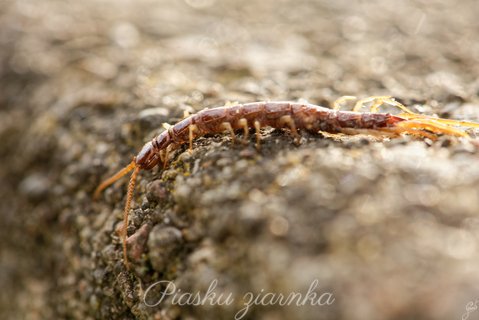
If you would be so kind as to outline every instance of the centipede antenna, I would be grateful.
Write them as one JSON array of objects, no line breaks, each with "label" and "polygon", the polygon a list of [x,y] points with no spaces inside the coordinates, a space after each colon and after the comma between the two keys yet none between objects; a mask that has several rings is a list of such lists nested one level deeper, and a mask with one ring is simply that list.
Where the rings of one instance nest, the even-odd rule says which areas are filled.
[{"label": "centipede antenna", "polygon": [[125,205],[124,211],[123,224],[121,232],[121,236],[122,244],[123,249],[124,263],[127,269],[129,269],[129,264],[127,256],[127,234],[128,220],[128,216],[131,204],[132,197],[133,197],[136,180],[140,167],[135,166],[129,182],[127,195],[127,199]]},{"label": "centipede antenna", "polygon": [[94,199],[98,199],[99,196],[103,190],[124,176],[136,167],[135,160],[134,158],[131,163],[119,171],[114,175],[101,183],[96,189],[93,196]]}]

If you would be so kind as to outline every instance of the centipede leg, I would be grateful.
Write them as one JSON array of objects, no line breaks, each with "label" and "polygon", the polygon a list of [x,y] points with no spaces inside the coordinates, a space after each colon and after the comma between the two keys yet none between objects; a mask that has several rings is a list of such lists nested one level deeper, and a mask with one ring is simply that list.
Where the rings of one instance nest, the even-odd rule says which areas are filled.
[{"label": "centipede leg", "polygon": [[413,128],[401,127],[393,127],[389,128],[385,128],[377,129],[380,131],[386,133],[390,133],[397,134],[395,135],[399,136],[402,134],[407,134],[423,138],[427,138],[433,141],[437,140],[437,136],[433,133],[430,133],[423,130]]},{"label": "centipede leg", "polygon": [[377,113],[379,109],[379,107],[385,102],[382,100],[377,100],[379,101],[374,101],[374,102],[370,107],[370,112]]},{"label": "centipede leg", "polygon": [[166,161],[165,156],[165,150],[160,150],[159,155],[162,163],[164,163]]},{"label": "centipede leg", "polygon": [[370,96],[372,97],[365,98],[358,100],[353,108],[352,112],[360,112],[361,108],[367,103],[372,102],[375,104],[379,101],[379,105],[381,105],[383,100],[384,99],[389,98],[391,97],[385,96]]},{"label": "centipede leg", "polygon": [[468,137],[467,133],[457,129],[442,124],[431,119],[417,119],[409,121],[404,121],[396,124],[397,128],[405,130],[427,130],[432,132],[436,134],[443,134],[452,136],[463,137]]},{"label": "centipede leg", "polygon": [[407,134],[415,136],[418,136],[422,138],[428,138],[434,141],[437,140],[437,136],[435,134],[431,133],[421,130],[410,128],[392,127],[387,128],[369,129],[346,128],[342,128],[340,132],[350,135],[362,134],[376,137],[377,138],[392,138],[400,136],[402,134]]},{"label": "centipede leg", "polygon": [[[395,100],[393,97],[389,97],[388,99],[384,99],[382,102],[398,108],[401,110],[405,113],[410,114],[415,114],[415,113],[401,103]],[[376,107],[379,108],[380,104]]]},{"label": "centipede leg", "polygon": [[399,132],[387,130],[371,129],[346,128],[341,128],[340,131],[341,133],[349,135],[353,135],[362,134],[370,136],[377,137],[375,138],[395,137],[399,136]]},{"label": "centipede leg", "polygon": [[224,129],[230,133],[233,144],[234,143],[236,139],[235,133],[230,123],[228,122],[223,122],[222,125],[223,129]]},{"label": "centipede leg", "polygon": [[171,150],[172,146],[173,145],[169,145],[166,149],[164,153],[163,169],[167,169],[166,168],[168,164],[169,158],[169,154]]},{"label": "centipede leg", "polygon": [[261,135],[260,128],[261,130],[260,122],[256,120],[257,121],[254,121],[255,132],[256,136],[256,146],[257,150],[260,150],[260,145]]},{"label": "centipede leg", "polygon": [[282,126],[286,124],[289,127],[292,134],[295,140],[295,144],[299,144],[300,140],[300,136],[297,131],[296,126],[294,121],[290,115],[285,115],[280,118],[280,125]]},{"label": "centipede leg", "polygon": [[193,150],[193,146],[194,132],[198,131],[198,127],[196,125],[192,124],[189,127],[189,150],[190,154],[191,154]]},{"label": "centipede leg", "polygon": [[453,126],[458,127],[462,127],[479,128],[479,124],[477,123],[467,121],[459,120],[446,119],[433,117],[425,115],[417,114],[413,114],[401,113],[396,116],[410,120],[411,120],[423,122],[431,122],[438,123],[444,126],[452,127]]},{"label": "centipede leg", "polygon": [[249,131],[247,119],[243,118],[242,118],[238,120],[238,125],[243,128],[244,134],[243,143],[247,143],[248,141]]},{"label": "centipede leg", "polygon": [[374,112],[378,112],[380,106],[384,104],[386,104],[397,107],[398,108],[404,112],[408,114],[416,114],[410,110],[405,106],[390,96],[370,96],[372,97],[365,98],[358,101],[355,105],[353,109],[354,112],[359,112],[362,107],[367,103],[373,102],[372,103],[372,104],[369,108],[371,112],[376,113]]},{"label": "centipede leg", "polygon": [[337,99],[333,102],[333,110],[340,110],[341,108],[341,104],[347,101],[356,100],[357,100],[357,97],[353,96],[343,96]]}]

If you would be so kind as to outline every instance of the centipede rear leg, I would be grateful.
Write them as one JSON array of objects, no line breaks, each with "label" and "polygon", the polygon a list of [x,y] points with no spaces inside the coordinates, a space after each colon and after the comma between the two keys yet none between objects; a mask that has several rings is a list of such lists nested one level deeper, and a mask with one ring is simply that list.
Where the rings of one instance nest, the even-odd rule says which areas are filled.
[{"label": "centipede rear leg", "polygon": [[395,126],[398,130],[411,131],[411,130],[416,131],[428,131],[433,133],[436,135],[442,134],[447,135],[459,137],[465,137],[468,135],[461,130],[442,124],[431,119],[417,119],[415,120],[407,120],[399,123]]},{"label": "centipede rear leg", "polygon": [[451,129],[453,127],[460,127],[479,128],[479,124],[467,121],[447,119],[438,118],[425,115],[417,114],[408,114],[404,113],[398,115],[398,116],[414,122],[420,122],[425,124],[427,123],[435,125],[439,124],[443,127],[447,127]]}]

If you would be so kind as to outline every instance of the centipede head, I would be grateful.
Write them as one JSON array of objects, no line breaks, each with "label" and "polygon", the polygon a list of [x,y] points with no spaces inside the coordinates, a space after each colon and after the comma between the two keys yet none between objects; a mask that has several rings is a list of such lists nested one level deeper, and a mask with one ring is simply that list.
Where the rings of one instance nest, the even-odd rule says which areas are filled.
[{"label": "centipede head", "polygon": [[159,154],[155,152],[152,143],[148,142],[138,154],[129,164],[114,175],[100,184],[95,191],[94,198],[98,198],[101,192],[106,188],[130,172],[133,171],[130,178],[125,206],[124,209],[124,215],[123,224],[121,232],[122,245],[123,249],[124,263],[128,269],[129,265],[127,255],[127,247],[126,245],[127,237],[128,215],[130,208],[138,173],[142,169],[150,169],[162,161]]},{"label": "centipede head", "polygon": [[135,182],[136,176],[140,169],[145,169],[147,170],[152,168],[161,162],[161,158],[159,154],[155,151],[151,142],[147,142],[138,154],[127,166],[123,168],[111,177],[103,181],[96,189],[94,195],[94,199],[97,199],[102,191],[115,182],[124,176],[131,171],[135,170],[130,179],[130,185]]},{"label": "centipede head", "polygon": [[149,143],[146,143],[138,154],[135,158],[135,162],[138,167],[142,169],[148,170],[151,169],[160,163],[161,163],[161,158],[158,152],[155,151],[152,142],[147,142]]}]

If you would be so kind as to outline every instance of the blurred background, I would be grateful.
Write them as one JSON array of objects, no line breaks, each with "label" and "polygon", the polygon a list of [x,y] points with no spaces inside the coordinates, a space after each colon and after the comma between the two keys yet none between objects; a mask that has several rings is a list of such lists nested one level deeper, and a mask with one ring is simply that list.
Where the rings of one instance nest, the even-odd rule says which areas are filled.
[{"label": "blurred background", "polygon": [[[139,184],[130,234],[138,235],[139,251],[132,274],[122,270],[120,245],[114,230],[120,216],[125,193],[123,184],[112,187],[99,202],[93,202],[90,195],[100,180],[127,163],[142,144],[160,131],[162,122],[176,122],[185,111],[193,112],[230,101],[300,100],[327,106],[341,96],[391,95],[420,112],[459,119],[479,120],[479,2],[472,0],[345,1],[229,0],[136,1],[2,0],[0,4],[0,288],[0,319],[104,319],[150,318],[161,319],[232,319],[238,307],[146,308],[140,298],[145,286],[159,279],[175,280],[191,291],[203,289],[210,279],[218,278],[224,290],[239,293],[264,290],[278,292],[304,291],[315,278],[337,298],[333,306],[316,308],[278,307],[256,308],[246,319],[461,319],[469,302],[479,298],[478,248],[479,170],[476,144],[445,138],[430,144],[405,138],[384,143],[358,139],[335,141],[309,135],[300,147],[295,147],[288,136],[271,130],[264,133],[264,151],[258,154],[250,147],[232,147],[227,137],[200,139],[192,156],[183,156],[166,172],[145,173]],[[181,240],[161,240],[164,235],[181,231]],[[468,319],[479,319],[479,311],[469,313]]]}]

